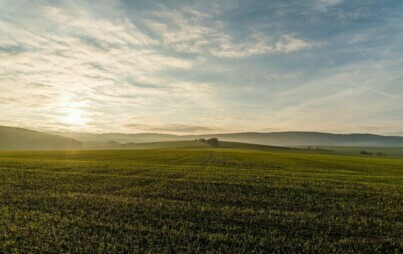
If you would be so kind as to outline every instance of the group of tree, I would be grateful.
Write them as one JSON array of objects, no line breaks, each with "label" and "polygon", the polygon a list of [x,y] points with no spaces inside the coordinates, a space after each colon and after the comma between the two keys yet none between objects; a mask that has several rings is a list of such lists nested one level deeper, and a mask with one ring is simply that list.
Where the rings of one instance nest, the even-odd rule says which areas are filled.
[{"label": "group of tree", "polygon": [[217,147],[219,146],[219,142],[218,138],[212,138],[208,139],[201,138],[197,139],[197,140],[201,142],[206,143],[211,146],[213,147]]},{"label": "group of tree", "polygon": [[[363,155],[373,155],[373,153],[372,152],[368,152],[368,151],[363,150],[359,153]],[[375,155],[380,156],[385,156],[387,155],[381,152],[377,152],[376,154],[375,152]]]}]

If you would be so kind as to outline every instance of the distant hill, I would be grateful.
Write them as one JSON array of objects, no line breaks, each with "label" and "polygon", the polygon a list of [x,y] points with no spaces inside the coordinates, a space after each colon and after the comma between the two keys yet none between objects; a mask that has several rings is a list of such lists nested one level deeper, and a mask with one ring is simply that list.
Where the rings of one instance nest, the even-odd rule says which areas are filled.
[{"label": "distant hill", "polygon": [[293,149],[284,147],[280,147],[263,145],[234,142],[220,141],[217,147],[209,145],[208,143],[195,140],[186,140],[182,141],[169,141],[155,142],[137,143],[133,143],[129,145],[123,144],[118,148],[139,149],[180,149],[184,148],[188,149],[209,148],[233,148],[242,149],[265,150],[295,150]]},{"label": "distant hill", "polygon": [[122,145],[122,148],[137,149],[174,149],[189,148],[187,149],[196,148],[209,148],[211,147],[207,144],[199,141],[193,140],[189,140],[185,141],[170,141],[152,142],[140,143],[136,143],[129,145]]},{"label": "distant hill", "polygon": [[85,133],[64,133],[58,132],[55,134],[71,138],[85,142],[102,142],[115,141],[123,143],[134,141],[138,143],[149,142],[172,141],[177,141],[179,138],[181,141],[180,136],[168,134],[150,133],[133,134],[119,133],[105,133],[101,134]]},{"label": "distant hill", "polygon": [[0,126],[0,150],[50,150],[73,149],[77,149],[81,148],[81,142],[73,139],[44,133],[25,129],[20,128],[8,127]]},{"label": "distant hill", "polygon": [[114,141],[122,143],[134,142],[136,143],[192,140],[200,138],[207,138],[216,137],[223,141],[228,141],[266,145],[277,146],[321,146],[354,146],[395,147],[403,147],[403,137],[397,136],[385,136],[370,134],[337,134],[314,132],[274,132],[270,133],[248,132],[246,133],[229,133],[201,135],[178,135],[151,133],[129,134],[116,133],[100,134],[70,133],[58,133],[61,135],[69,137],[83,142],[84,146],[89,147],[105,143],[109,141]]},{"label": "distant hill", "polygon": [[195,136],[197,137],[208,138],[213,136],[223,140],[267,145],[282,146],[305,146],[309,145],[332,146],[368,146],[391,147],[403,147],[403,137],[397,136],[385,136],[370,134],[337,134],[314,132],[273,132],[271,133],[245,133],[223,134],[209,135]]}]

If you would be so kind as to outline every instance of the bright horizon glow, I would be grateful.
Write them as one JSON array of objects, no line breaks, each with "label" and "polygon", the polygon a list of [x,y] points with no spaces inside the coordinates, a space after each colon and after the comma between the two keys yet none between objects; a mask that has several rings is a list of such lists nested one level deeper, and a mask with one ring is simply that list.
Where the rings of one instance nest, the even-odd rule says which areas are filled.
[{"label": "bright horizon glow", "polygon": [[72,109],[68,111],[66,116],[61,118],[63,119],[61,121],[67,124],[75,126],[81,126],[85,124],[85,120],[81,111],[76,109]]},{"label": "bright horizon glow", "polygon": [[315,131],[341,133],[370,133],[403,136],[403,2],[391,0],[381,1],[314,0],[308,1],[286,0],[268,1],[264,0],[172,1],[119,0],[41,1],[0,0],[0,125],[13,126],[45,131],[114,132],[137,133],[148,132],[188,134],[259,131]]},{"label": "bright horizon glow", "polygon": [[56,121],[60,122],[62,126],[71,131],[76,131],[78,132],[86,130],[87,125],[90,120],[88,112],[85,110],[89,107],[85,101],[78,101],[74,99],[74,95],[67,93],[63,93],[63,96],[59,97],[57,103],[53,106],[57,111],[58,119],[57,117]]}]

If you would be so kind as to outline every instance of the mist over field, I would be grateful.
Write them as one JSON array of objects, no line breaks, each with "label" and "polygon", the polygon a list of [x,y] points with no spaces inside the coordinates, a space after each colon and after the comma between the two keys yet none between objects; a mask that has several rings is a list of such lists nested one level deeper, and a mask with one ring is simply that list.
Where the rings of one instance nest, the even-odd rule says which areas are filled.
[{"label": "mist over field", "polygon": [[200,1],[156,0],[37,0],[0,0],[0,253],[331,253],[403,253],[403,1],[395,0],[247,0],[206,0]]},{"label": "mist over field", "polygon": [[218,138],[219,140],[264,145],[290,147],[313,146],[334,146],[341,147],[345,146],[356,147],[390,147],[403,148],[403,137],[395,136],[384,136],[369,134],[337,134],[310,132],[284,132],[262,133],[229,133],[197,135],[179,135],[152,133],[126,134],[122,133],[97,134],[83,133],[57,133],[58,135],[51,134],[18,128],[0,126],[0,149],[5,150],[34,150],[87,149],[94,149],[101,148],[105,149],[132,148],[136,148],[136,145],[151,143],[166,142],[185,141],[214,138]]}]

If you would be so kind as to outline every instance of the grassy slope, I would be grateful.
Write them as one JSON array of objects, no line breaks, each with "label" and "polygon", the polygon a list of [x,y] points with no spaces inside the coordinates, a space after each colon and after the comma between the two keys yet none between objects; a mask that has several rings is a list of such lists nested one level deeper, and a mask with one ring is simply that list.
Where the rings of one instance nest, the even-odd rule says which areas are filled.
[{"label": "grassy slope", "polygon": [[324,146],[323,148],[332,150],[334,153],[352,155],[359,155],[361,151],[366,151],[374,154],[371,156],[377,156],[376,153],[383,153],[385,157],[390,157],[403,158],[403,148],[391,147],[338,147]]},{"label": "grassy slope", "polygon": [[402,251],[403,243],[401,238],[403,210],[402,185],[403,160],[397,159],[296,153],[292,150],[276,151],[262,151],[230,149],[179,149],[167,150],[83,151],[59,152],[0,152],[0,251],[43,252],[122,252],[141,251],[164,252],[283,252],[373,252]]},{"label": "grassy slope", "polygon": [[355,146],[359,145],[364,146],[380,146],[403,147],[403,137],[393,136],[383,136],[368,134],[337,134],[313,132],[273,132],[269,133],[249,132],[245,133],[230,133],[180,136],[176,135],[152,133],[125,134],[121,133],[90,134],[88,133],[57,133],[60,135],[73,138],[82,141],[85,146],[104,143],[113,140],[122,143],[132,142],[141,143],[147,142],[170,141],[192,140],[200,138],[207,138],[216,137],[221,140],[268,145],[293,146],[312,145],[334,145]]},{"label": "grassy slope", "polygon": [[[134,149],[184,149],[182,148],[192,149],[197,148],[195,149],[206,148],[214,148],[206,143],[200,141],[194,140],[187,140],[185,141],[168,141],[158,142],[136,143],[131,145],[123,148]],[[242,149],[265,150],[272,150],[270,151],[279,150],[297,150],[292,148],[280,147],[264,145],[235,142],[231,142],[221,141],[220,140],[218,148],[237,148]]]},{"label": "grassy slope", "polygon": [[126,148],[133,149],[167,149],[188,148],[207,148],[210,146],[207,144],[199,141],[192,140],[188,141],[171,141],[157,142],[137,143]]},{"label": "grassy slope", "polygon": [[60,136],[52,135],[41,132],[33,131],[25,129],[19,128],[0,126],[0,150],[42,150],[65,149],[77,149],[81,148],[81,143],[73,139],[68,138]]}]

